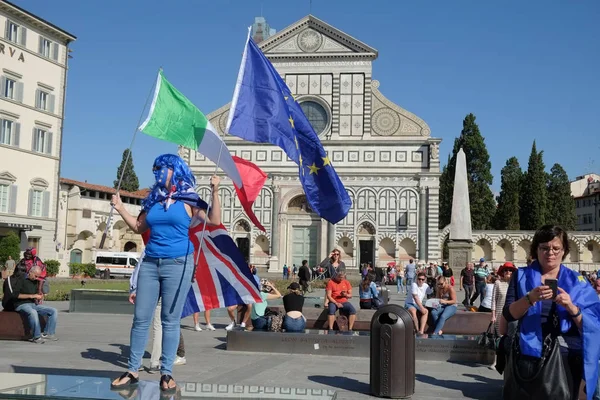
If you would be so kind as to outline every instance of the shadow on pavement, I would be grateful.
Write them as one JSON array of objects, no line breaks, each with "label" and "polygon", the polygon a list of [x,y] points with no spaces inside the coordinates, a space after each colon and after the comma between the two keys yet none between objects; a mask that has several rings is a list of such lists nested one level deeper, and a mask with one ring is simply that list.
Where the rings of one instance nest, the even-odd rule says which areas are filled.
[{"label": "shadow on pavement", "polygon": [[437,379],[437,378],[421,374],[416,374],[417,381],[439,387],[440,388],[460,391],[465,398],[488,400],[502,400],[502,391],[503,385],[501,380],[496,380],[477,375],[469,374],[464,374],[463,376],[476,379],[479,382],[469,382],[450,380]]},{"label": "shadow on pavement", "polygon": [[362,382],[358,380],[342,376],[333,376],[313,375],[307,377],[310,381],[325,385],[344,390],[345,391],[357,392],[365,394],[370,394],[370,388],[369,384]]}]

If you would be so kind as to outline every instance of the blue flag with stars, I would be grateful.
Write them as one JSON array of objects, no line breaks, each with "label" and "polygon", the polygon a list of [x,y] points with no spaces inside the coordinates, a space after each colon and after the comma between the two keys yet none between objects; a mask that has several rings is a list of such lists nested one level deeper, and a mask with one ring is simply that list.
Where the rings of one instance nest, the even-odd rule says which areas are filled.
[{"label": "blue flag with stars", "polygon": [[333,167],[318,137],[299,104],[294,98],[286,84],[270,62],[250,37],[248,37],[228,118],[227,133],[255,143],[270,143],[282,148],[290,159],[299,166],[299,178],[310,206],[320,217],[334,224],[346,217],[351,206],[351,200],[345,188]]}]

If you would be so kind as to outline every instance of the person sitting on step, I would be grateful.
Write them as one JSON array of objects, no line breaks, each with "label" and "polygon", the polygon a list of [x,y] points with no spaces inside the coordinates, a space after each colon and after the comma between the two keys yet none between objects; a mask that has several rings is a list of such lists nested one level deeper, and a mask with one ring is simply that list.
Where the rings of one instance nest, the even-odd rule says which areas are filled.
[{"label": "person sitting on step", "polygon": [[328,305],[328,326],[330,331],[332,331],[335,319],[335,314],[338,309],[341,314],[345,314],[348,318],[348,329],[352,332],[356,316],[356,311],[353,305],[349,301],[352,296],[352,288],[350,282],[346,279],[346,275],[345,271],[338,271],[336,275],[328,282],[326,289],[326,297],[329,302]]}]

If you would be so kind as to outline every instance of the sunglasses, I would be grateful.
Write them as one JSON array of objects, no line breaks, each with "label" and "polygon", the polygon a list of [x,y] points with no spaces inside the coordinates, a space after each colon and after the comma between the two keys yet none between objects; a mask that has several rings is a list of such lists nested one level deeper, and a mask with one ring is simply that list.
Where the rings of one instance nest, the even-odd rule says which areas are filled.
[{"label": "sunglasses", "polygon": [[418,278],[418,281],[424,281],[427,279],[423,278]]}]

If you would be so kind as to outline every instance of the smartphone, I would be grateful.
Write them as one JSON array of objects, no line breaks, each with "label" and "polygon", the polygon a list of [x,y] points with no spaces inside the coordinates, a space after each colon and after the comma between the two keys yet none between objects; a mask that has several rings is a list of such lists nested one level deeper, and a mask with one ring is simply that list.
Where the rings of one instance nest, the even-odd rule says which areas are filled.
[{"label": "smartphone", "polygon": [[552,289],[553,293],[552,299],[553,301],[556,297],[558,293],[558,283],[556,279],[546,279],[544,283],[545,285],[550,287]]}]

